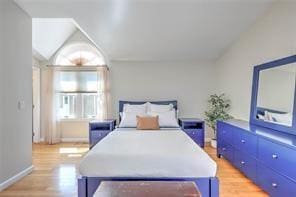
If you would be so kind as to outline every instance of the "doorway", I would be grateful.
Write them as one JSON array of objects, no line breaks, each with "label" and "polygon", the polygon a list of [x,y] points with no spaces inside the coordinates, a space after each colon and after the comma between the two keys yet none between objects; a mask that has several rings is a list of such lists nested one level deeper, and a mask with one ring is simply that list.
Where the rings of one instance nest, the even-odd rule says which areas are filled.
[{"label": "doorway", "polygon": [[32,72],[32,77],[33,95],[33,109],[32,127],[33,143],[38,143],[41,141],[40,128],[40,68],[36,67],[33,67]]}]

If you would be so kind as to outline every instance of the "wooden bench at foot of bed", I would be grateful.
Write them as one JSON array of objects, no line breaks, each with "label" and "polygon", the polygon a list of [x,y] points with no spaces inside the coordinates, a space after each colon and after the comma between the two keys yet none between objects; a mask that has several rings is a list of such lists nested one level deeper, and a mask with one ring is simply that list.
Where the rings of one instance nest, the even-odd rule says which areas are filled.
[{"label": "wooden bench at foot of bed", "polygon": [[119,177],[120,178],[113,177],[115,178],[109,177],[80,177],[78,180],[78,197],[92,197],[95,192],[102,181],[164,181],[168,182],[172,181],[183,182],[194,182],[198,187],[200,192],[203,197],[218,197],[219,195],[219,182],[217,177],[193,178],[135,178],[127,177],[129,178]]}]

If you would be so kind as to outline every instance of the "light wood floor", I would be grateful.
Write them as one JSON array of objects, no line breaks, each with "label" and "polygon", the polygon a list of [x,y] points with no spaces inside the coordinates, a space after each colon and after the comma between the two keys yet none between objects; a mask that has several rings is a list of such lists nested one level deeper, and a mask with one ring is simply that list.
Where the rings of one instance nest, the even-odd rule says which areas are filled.
[{"label": "light wood floor", "polygon": [[[0,197],[9,196],[17,197],[20,196],[32,197],[55,196],[62,196],[69,197],[77,195],[77,166],[84,153],[88,151],[88,144],[76,143],[65,143],[57,145],[33,145],[33,164],[35,167],[33,172],[29,175],[0,193]],[[220,196],[223,197],[233,196],[235,197],[239,196],[244,197],[263,197],[267,196],[264,192],[233,167],[224,159],[217,159],[216,156],[215,149],[208,146],[205,149],[209,154],[218,164],[218,175],[220,182]]]}]

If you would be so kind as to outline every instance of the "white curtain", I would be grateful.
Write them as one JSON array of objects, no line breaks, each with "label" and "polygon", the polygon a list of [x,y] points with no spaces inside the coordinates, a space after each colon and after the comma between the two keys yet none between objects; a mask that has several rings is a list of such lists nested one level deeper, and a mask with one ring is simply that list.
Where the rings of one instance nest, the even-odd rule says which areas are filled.
[{"label": "white curtain", "polygon": [[43,129],[45,140],[48,144],[52,144],[59,143],[61,140],[61,135],[59,126],[59,122],[57,112],[57,103],[58,99],[56,99],[55,89],[58,72],[53,69],[55,68],[49,68],[45,70],[45,79],[43,80],[45,91],[42,100],[43,100],[42,105],[42,115]]},{"label": "white curtain", "polygon": [[[61,70],[54,68],[48,68],[43,71],[44,72],[42,82],[43,93],[42,96],[42,129],[44,136],[44,140],[49,144],[53,144],[61,142],[61,138],[60,119],[58,112],[59,100],[58,96],[59,96],[56,92],[60,87],[59,83],[60,83]],[[105,67],[99,67],[96,71],[98,75],[98,90],[97,92],[98,96],[97,115],[97,119],[106,119],[110,118],[110,95],[109,74],[109,70]]]},{"label": "white curtain", "polygon": [[109,75],[109,71],[107,67],[100,67],[97,69],[98,75],[98,93],[100,100],[99,98],[98,111],[98,119],[106,119],[110,118],[110,110],[111,112],[110,105],[110,90]]}]

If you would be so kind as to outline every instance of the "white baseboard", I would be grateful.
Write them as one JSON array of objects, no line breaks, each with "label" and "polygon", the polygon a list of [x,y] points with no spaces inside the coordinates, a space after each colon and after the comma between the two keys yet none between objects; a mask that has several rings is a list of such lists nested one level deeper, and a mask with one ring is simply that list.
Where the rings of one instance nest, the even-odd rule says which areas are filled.
[{"label": "white baseboard", "polygon": [[[62,137],[61,142],[87,142],[90,140],[87,138],[63,138]],[[40,138],[40,142],[45,142],[45,139],[44,138]]]},{"label": "white baseboard", "polygon": [[5,181],[1,183],[0,184],[0,191],[1,191],[8,187],[14,183],[18,181],[24,177],[26,176],[33,171],[34,166],[33,165],[29,167],[12,177]]},{"label": "white baseboard", "polygon": [[61,141],[64,142],[87,142],[90,140],[87,138],[62,138]]}]

